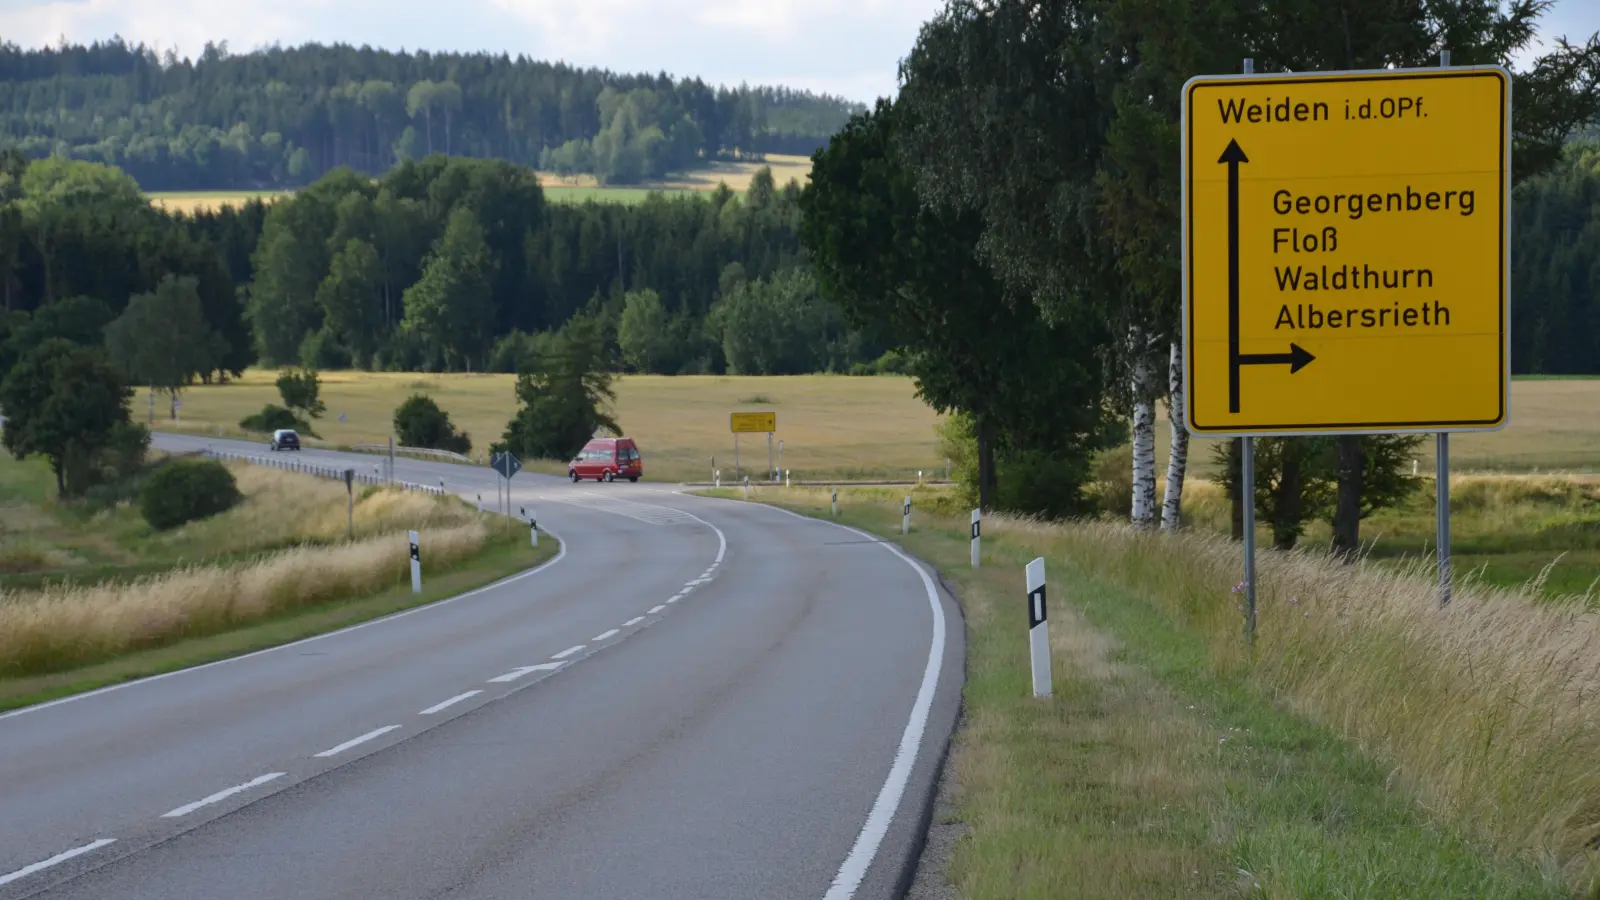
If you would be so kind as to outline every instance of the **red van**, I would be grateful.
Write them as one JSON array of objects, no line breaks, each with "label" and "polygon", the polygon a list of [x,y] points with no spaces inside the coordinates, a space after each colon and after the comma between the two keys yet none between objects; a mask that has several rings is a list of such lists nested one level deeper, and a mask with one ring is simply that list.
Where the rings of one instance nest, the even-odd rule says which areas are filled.
[{"label": "red van", "polygon": [[609,482],[619,478],[626,478],[631,482],[637,482],[643,473],[641,456],[634,440],[626,438],[597,438],[590,441],[569,464],[569,477],[574,483],[587,478]]}]

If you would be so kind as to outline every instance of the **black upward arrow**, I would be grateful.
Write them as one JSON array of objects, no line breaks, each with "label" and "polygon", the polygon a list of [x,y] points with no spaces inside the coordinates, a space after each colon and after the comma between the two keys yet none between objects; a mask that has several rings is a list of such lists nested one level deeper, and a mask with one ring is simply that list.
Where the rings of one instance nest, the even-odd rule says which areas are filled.
[{"label": "black upward arrow", "polygon": [[1243,365],[1288,364],[1292,375],[1315,359],[1313,355],[1291,342],[1290,352],[1278,354],[1242,354],[1240,350],[1239,219],[1239,165],[1250,161],[1236,140],[1231,140],[1217,162],[1228,165],[1228,248],[1229,374],[1229,413],[1237,414],[1240,410],[1240,370]]}]

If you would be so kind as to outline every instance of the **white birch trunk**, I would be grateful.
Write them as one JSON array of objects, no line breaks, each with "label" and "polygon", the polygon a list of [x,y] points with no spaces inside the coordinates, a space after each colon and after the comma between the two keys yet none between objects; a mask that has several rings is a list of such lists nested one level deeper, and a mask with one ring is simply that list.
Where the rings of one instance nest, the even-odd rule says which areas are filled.
[{"label": "white birch trunk", "polygon": [[1170,354],[1168,411],[1171,430],[1170,441],[1170,455],[1162,513],[1161,528],[1167,531],[1176,531],[1180,524],[1181,500],[1185,477],[1189,435],[1184,424],[1185,396],[1184,392],[1182,347],[1180,341],[1172,341]]},{"label": "white birch trunk", "polygon": [[1132,420],[1132,436],[1133,494],[1131,516],[1133,525],[1146,529],[1155,523],[1155,461],[1154,392],[1152,388],[1152,368],[1142,335],[1135,334],[1132,341],[1135,352],[1132,370],[1133,413]]}]

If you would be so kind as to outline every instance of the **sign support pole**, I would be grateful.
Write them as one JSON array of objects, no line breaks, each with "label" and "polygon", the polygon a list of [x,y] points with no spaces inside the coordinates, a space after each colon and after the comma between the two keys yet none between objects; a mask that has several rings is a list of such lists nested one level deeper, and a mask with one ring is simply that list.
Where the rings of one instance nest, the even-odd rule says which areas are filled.
[{"label": "sign support pole", "polygon": [[[1241,472],[1239,501],[1242,505],[1243,521],[1244,565],[1244,582],[1246,613],[1246,633],[1253,643],[1256,627],[1255,530],[1254,481],[1255,474],[1253,438],[1246,436],[1241,441]],[[1243,69],[1245,74],[1254,74],[1254,58],[1244,58]],[[1231,372],[1236,384],[1238,370],[1236,366]],[[1238,354],[1236,330],[1233,353]],[[1236,315],[1232,326],[1237,329]]]},{"label": "sign support pole", "polygon": [[[1449,433],[1439,432],[1437,436],[1436,486],[1437,504],[1436,539],[1438,550],[1439,605],[1442,609],[1450,604],[1452,597],[1452,574],[1450,522]],[[1445,49],[1440,52],[1440,68],[1450,67],[1450,51]]]},{"label": "sign support pole", "polygon": [[735,431],[734,435],[735,439],[734,444],[736,469],[735,474],[736,481],[742,476],[742,469],[739,458],[739,433]]},{"label": "sign support pole", "polygon": [[1242,441],[1241,476],[1240,488],[1243,519],[1244,567],[1244,582],[1246,613],[1246,633],[1253,642],[1256,628],[1257,604],[1255,569],[1255,553],[1256,531],[1254,499],[1254,482],[1255,470],[1253,437],[1244,437]]},{"label": "sign support pole", "polygon": [[776,472],[773,461],[773,444],[771,432],[767,432],[767,442],[769,454],[768,477],[769,482],[776,480]]}]

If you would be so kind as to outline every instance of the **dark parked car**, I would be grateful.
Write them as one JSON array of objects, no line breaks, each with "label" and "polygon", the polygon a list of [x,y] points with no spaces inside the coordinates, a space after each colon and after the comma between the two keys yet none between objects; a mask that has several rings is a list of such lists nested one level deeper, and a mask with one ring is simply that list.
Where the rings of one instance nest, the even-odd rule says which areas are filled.
[{"label": "dark parked car", "polygon": [[284,450],[292,450],[299,451],[301,447],[297,432],[291,429],[279,429],[274,432],[270,446],[273,451]]}]

